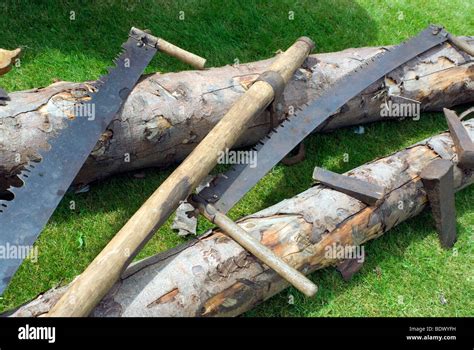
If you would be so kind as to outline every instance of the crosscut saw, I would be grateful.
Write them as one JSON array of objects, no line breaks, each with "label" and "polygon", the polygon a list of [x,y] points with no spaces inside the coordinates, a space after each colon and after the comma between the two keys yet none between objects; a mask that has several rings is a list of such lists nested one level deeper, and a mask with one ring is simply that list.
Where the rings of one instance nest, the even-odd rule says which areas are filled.
[{"label": "crosscut saw", "polygon": [[[75,106],[72,120],[68,121],[67,127],[56,137],[49,141],[50,149],[40,153],[43,159],[38,163],[28,163],[19,176],[24,186],[8,189],[14,196],[12,201],[0,200],[0,247],[6,250],[12,249],[19,251],[32,246],[66,192],[85,161],[95,146],[99,138],[119,110],[143,72],[158,50],[162,51],[200,68],[204,66],[204,59],[136,28],[132,28],[129,33],[129,38],[122,46],[123,51],[114,61],[115,67],[109,68],[108,75],[101,77],[95,86],[98,90],[90,95],[90,100]],[[16,255],[12,258],[0,259],[0,294],[2,293],[25,257]]]},{"label": "crosscut saw", "polygon": [[404,63],[430,49],[448,40],[449,34],[440,26],[431,25],[415,37],[372,58],[350,73],[341,78],[314,100],[310,103],[299,108],[295,114],[284,121],[259,142],[253,149],[257,152],[257,167],[252,167],[245,164],[238,164],[225,173],[217,175],[208,186],[201,190],[198,194],[200,198],[209,203],[222,213],[226,213],[263,177],[282,159],[311,133],[323,127],[336,112],[345,104],[375,82]]}]

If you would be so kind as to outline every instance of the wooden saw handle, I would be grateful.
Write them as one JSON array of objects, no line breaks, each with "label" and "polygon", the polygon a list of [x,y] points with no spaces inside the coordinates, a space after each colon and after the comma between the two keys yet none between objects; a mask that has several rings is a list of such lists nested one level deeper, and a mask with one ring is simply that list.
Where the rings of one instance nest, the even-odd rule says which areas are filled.
[{"label": "wooden saw handle", "polygon": [[172,44],[161,38],[158,38],[158,47],[159,51],[163,52],[182,61],[183,62],[188,64],[192,66],[197,69],[204,69],[206,61],[206,59],[199,56],[183,49],[177,46]]},{"label": "wooden saw handle", "polygon": [[162,52],[178,59],[181,61],[190,65],[197,69],[204,69],[206,59],[199,56],[183,49],[161,38],[154,36],[149,29],[141,30],[132,26],[131,32],[135,35],[137,35],[145,39],[148,44],[151,44],[155,47]]}]

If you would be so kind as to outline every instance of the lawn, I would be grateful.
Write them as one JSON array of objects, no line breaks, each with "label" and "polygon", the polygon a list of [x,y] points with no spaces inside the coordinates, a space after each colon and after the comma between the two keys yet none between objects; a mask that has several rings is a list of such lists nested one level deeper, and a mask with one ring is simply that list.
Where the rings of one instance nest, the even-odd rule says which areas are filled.
[{"label": "lawn", "polygon": [[[131,26],[151,29],[153,33],[207,58],[209,66],[220,66],[238,61],[245,62],[271,57],[276,50],[288,47],[298,36],[307,35],[316,41],[318,52],[338,51],[350,47],[395,44],[414,35],[430,23],[444,24],[452,34],[474,35],[474,2],[461,0],[379,1],[366,0],[312,1],[144,1],[103,1],[99,3],[66,1],[39,2],[31,1],[1,2],[0,47],[8,49],[23,46],[22,64],[0,79],[0,85],[11,92],[49,85],[56,79],[71,81],[93,80],[106,72]],[[310,276],[320,286],[320,293],[310,300],[290,288],[250,311],[245,316],[474,316],[474,292],[474,188],[470,187],[455,195],[459,238],[453,250],[443,250],[439,247],[430,212],[426,211],[416,218],[403,223],[380,238],[366,245],[367,260],[361,272],[349,283],[344,282],[335,270],[327,268]],[[0,300],[0,312],[19,305],[48,289],[68,282],[86,267],[172,170],[165,171],[145,170],[146,179],[136,179],[131,174],[118,176],[92,185],[88,193],[66,196],[36,243],[40,253],[38,262],[25,261]],[[442,114],[424,114],[420,121],[382,122],[366,126],[364,134],[357,134],[350,128],[329,134],[312,136],[306,140],[307,160],[293,167],[277,166],[232,210],[231,216],[235,218],[252,213],[305,190],[311,183],[312,168],[316,165],[338,172],[343,172],[378,157],[384,156],[447,128]],[[185,241],[173,232],[168,221],[139,254],[139,259],[165,250]],[[184,70],[190,67],[160,54],[147,68],[147,72]],[[76,201],[76,211],[69,210],[70,200]],[[201,220],[200,232],[210,226]],[[344,152],[349,154],[349,162],[342,161]]]}]

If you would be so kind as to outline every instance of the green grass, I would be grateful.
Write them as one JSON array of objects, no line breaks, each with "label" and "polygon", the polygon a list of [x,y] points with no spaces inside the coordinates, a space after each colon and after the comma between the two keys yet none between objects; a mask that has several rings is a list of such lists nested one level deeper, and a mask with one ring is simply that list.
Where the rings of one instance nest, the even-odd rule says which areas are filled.
[{"label": "green grass", "polygon": [[[474,2],[458,0],[428,1],[263,1],[253,2],[240,0],[222,3],[214,1],[134,2],[103,1],[94,5],[87,2],[57,1],[49,3],[30,1],[0,3],[0,10],[2,14],[0,47],[11,49],[21,45],[24,51],[20,66],[0,78],[0,86],[13,91],[49,85],[55,79],[74,81],[92,80],[105,73],[131,26],[149,29],[168,40],[207,58],[211,66],[269,58],[278,49],[285,49],[299,36],[306,35],[315,39],[318,52],[338,51],[346,48],[397,43],[413,35],[430,23],[441,23],[453,34],[474,35]],[[311,277],[320,287],[320,293],[313,299],[306,299],[291,287],[249,312],[249,316],[472,316],[474,308],[473,248],[474,244],[474,188],[469,188],[457,193],[456,200],[459,237],[454,250],[440,250],[429,211],[402,224],[382,237],[366,245],[367,261],[360,273],[346,284],[332,268],[316,272]],[[66,283],[82,271],[171,171],[146,170],[146,179],[136,179],[129,175],[123,175],[92,185],[89,193],[66,196],[37,242],[40,257],[36,263],[25,261],[0,301],[0,310],[7,310],[29,300],[49,288]],[[306,142],[308,159],[293,167],[278,166],[260,182],[230,213],[235,218],[254,212],[305,190],[311,183],[312,168],[317,164],[341,173],[371,160],[388,154],[445,129],[444,118],[439,114],[425,114],[420,121],[384,122],[367,126],[363,135],[357,135],[350,128],[325,135],[313,135]],[[138,258],[171,248],[185,240],[173,233],[168,222],[144,248]],[[148,68],[147,72],[184,70],[188,66],[159,54]],[[201,220],[200,231],[211,226]],[[343,153],[349,153],[349,162],[343,162]],[[75,11],[76,20],[70,21],[70,11]],[[76,210],[70,210],[70,201],[75,201]],[[179,20],[180,11],[184,11],[185,20]],[[289,20],[289,11],[294,11],[294,20]],[[440,302],[441,294],[447,301],[446,305]]]}]

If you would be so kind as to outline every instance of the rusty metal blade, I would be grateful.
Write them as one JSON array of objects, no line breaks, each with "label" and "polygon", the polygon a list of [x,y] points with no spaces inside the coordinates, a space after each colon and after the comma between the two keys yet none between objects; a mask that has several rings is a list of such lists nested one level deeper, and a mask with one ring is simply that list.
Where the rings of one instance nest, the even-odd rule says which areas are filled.
[{"label": "rusty metal blade", "polygon": [[352,177],[338,174],[322,168],[315,167],[313,174],[313,179],[326,186],[355,198],[367,204],[372,205],[376,204],[376,202],[382,199],[384,195],[384,188],[378,185]]}]

